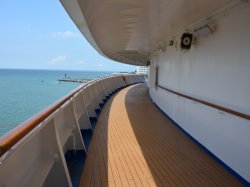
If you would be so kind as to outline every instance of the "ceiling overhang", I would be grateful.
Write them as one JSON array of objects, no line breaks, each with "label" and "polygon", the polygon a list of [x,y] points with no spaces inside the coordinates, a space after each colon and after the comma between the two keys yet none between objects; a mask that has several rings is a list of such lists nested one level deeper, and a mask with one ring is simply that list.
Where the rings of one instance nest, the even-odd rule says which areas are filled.
[{"label": "ceiling overhang", "polygon": [[208,15],[213,11],[230,1],[226,0],[171,0],[60,0],[65,9],[80,31],[94,48],[101,54],[109,58],[123,63],[137,65],[147,65],[152,51],[168,37],[196,21]]}]

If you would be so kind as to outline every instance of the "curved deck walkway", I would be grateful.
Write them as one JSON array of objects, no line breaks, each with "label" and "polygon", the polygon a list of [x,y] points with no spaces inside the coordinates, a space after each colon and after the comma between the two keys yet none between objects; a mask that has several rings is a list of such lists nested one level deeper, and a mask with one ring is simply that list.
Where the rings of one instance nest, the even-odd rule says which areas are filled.
[{"label": "curved deck walkway", "polygon": [[191,140],[186,136],[169,120],[154,105],[150,99],[146,86],[140,84],[125,88],[112,97],[105,105],[98,119],[96,128],[90,145],[81,179],[81,186],[94,186],[98,187],[117,186],[136,186],[138,187],[145,186],[241,186],[240,182],[232,176],[205,152]]}]

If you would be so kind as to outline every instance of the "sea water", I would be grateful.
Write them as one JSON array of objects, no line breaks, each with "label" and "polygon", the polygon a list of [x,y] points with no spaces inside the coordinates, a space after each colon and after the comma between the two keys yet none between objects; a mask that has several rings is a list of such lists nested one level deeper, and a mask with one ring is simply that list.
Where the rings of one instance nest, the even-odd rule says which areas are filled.
[{"label": "sea water", "polygon": [[63,78],[66,74],[67,77],[83,79],[92,79],[104,76],[110,75],[114,72],[105,72],[83,71],[43,70],[20,70],[0,69],[0,136],[4,134],[24,121],[31,117],[37,113],[62,97],[80,85],[79,83],[66,82],[62,82],[58,81],[59,78]]}]

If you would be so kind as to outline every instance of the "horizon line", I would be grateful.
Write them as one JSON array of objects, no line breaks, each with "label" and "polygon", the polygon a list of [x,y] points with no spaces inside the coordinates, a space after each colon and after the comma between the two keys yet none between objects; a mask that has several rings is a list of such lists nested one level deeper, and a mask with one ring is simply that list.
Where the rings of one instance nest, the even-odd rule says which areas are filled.
[{"label": "horizon line", "polygon": [[135,72],[133,71],[128,71],[120,70],[122,71],[108,70],[83,70],[67,69],[46,69],[40,68],[42,69],[34,68],[4,68],[0,67],[0,70],[39,70],[54,71],[88,71],[103,72]]}]

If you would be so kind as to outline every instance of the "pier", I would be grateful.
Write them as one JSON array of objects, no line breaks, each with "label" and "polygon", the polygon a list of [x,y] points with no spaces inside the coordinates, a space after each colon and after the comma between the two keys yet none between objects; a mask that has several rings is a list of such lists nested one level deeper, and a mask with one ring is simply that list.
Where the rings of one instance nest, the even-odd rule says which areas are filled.
[{"label": "pier", "polygon": [[69,82],[85,83],[86,83],[92,79],[81,79],[67,78],[60,78],[62,79],[58,79],[58,81]]}]

